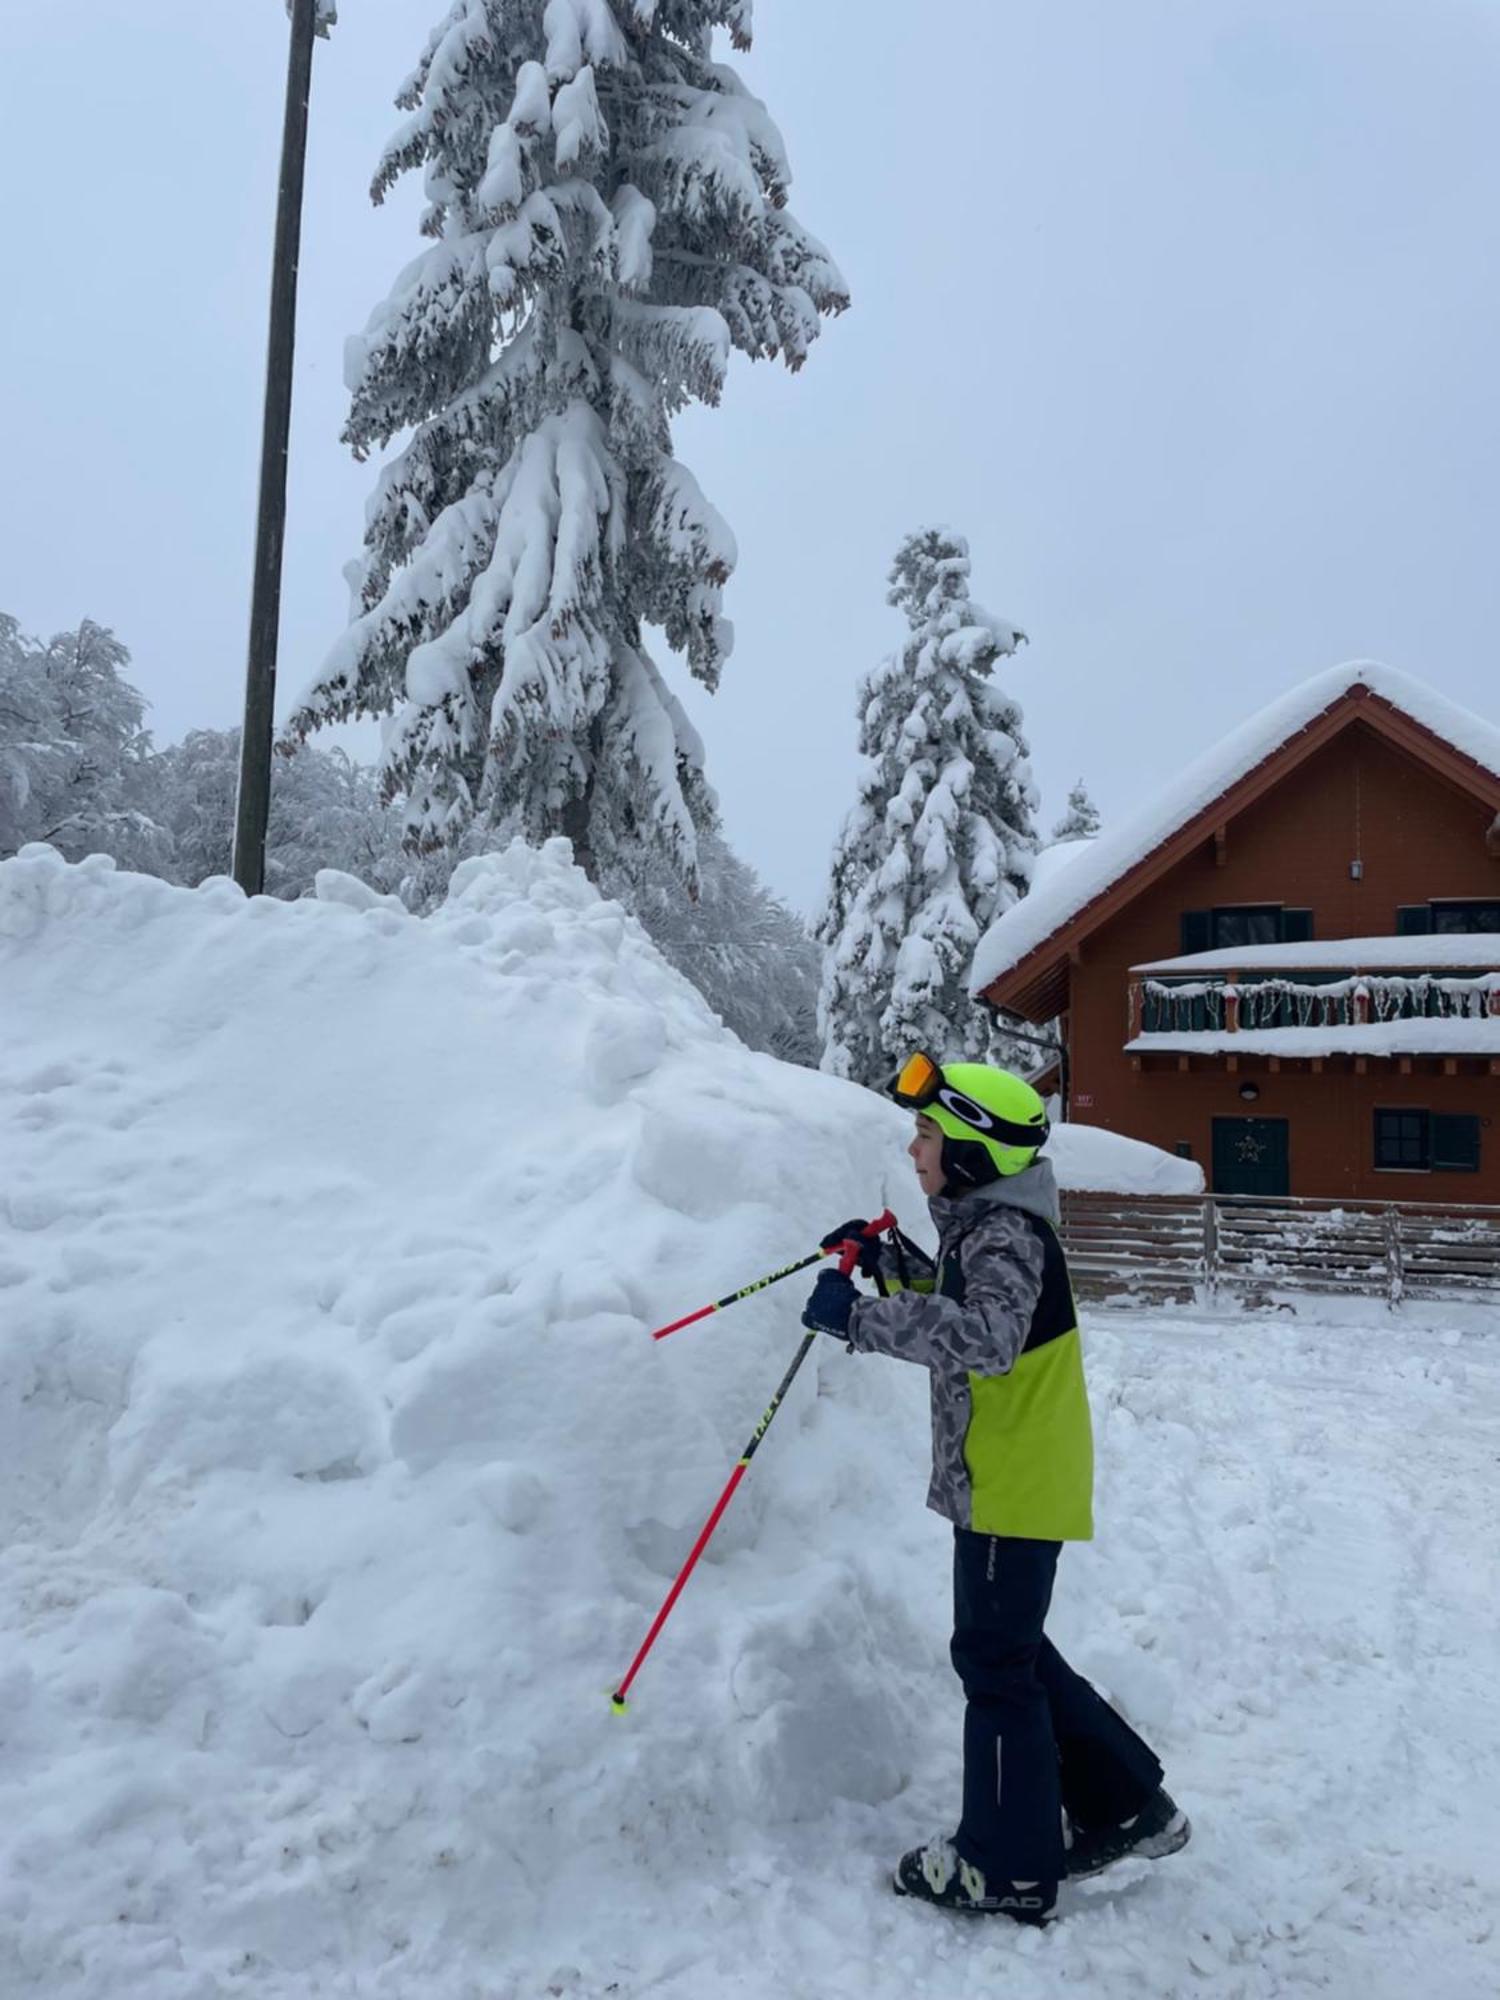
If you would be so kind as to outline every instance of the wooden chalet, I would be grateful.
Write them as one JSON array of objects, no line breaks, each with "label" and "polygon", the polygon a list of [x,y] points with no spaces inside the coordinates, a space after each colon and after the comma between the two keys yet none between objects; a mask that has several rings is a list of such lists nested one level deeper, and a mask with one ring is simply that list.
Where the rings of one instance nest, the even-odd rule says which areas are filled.
[{"label": "wooden chalet", "polygon": [[1066,1056],[1058,1073],[1070,1118],[1108,1128],[1201,1161],[1213,1193],[1479,1204],[1500,1202],[1500,731],[1414,680],[1381,667],[1351,666],[1315,678],[1256,717],[1167,787],[1147,811],[1086,844],[992,927],[977,952],[971,986],[981,1001],[1027,1023],[1057,1023]]}]

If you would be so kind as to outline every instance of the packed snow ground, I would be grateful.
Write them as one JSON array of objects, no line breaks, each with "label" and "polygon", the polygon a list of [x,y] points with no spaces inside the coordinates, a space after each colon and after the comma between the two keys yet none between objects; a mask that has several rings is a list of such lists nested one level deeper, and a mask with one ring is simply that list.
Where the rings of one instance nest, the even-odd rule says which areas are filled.
[{"label": "packed snow ground", "polygon": [[800,1279],[657,1345],[648,1327],[798,1254],[821,1227],[886,1200],[917,1223],[901,1118],[862,1091],[747,1053],[555,849],[468,865],[446,910],[422,924],[337,877],[318,903],[245,902],[225,883],[192,892],[34,853],[0,867],[0,1536],[0,1994],[64,2000],[531,2000],[1041,1996],[1489,1996],[1500,1990],[1499,1344],[1482,1309],[1399,1316],[1353,1300],[1243,1319],[1101,1309],[1085,1322],[1100,1459],[1099,1541],[1064,1553],[1053,1633],[1156,1743],[1198,1831],[1186,1853],[1069,1890],[1050,1933],[950,1919],[891,1898],[887,1870],[904,1845],[951,1824],[957,1793],[960,1698],[946,1663],[948,1531],[925,1510],[926,1385],[916,1371],[821,1344],[618,1720],[607,1699],[799,1338]]}]

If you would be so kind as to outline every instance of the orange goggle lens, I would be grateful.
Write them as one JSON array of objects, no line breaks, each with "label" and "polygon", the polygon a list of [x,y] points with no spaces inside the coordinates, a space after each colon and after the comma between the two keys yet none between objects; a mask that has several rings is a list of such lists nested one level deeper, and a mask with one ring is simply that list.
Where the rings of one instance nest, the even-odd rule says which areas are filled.
[{"label": "orange goggle lens", "polygon": [[912,1108],[918,1108],[933,1101],[942,1082],[941,1068],[929,1055],[919,1052],[907,1058],[892,1083],[890,1093],[898,1102]]}]

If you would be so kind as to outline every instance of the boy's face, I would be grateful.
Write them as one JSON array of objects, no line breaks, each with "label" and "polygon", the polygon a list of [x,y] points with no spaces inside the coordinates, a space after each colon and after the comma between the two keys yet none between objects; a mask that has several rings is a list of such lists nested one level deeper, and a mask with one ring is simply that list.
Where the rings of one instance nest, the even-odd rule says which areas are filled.
[{"label": "boy's face", "polygon": [[941,1194],[945,1179],[941,1161],[941,1155],[944,1135],[939,1127],[926,1115],[919,1113],[916,1117],[916,1129],[908,1151],[914,1164],[919,1185],[929,1199]]}]

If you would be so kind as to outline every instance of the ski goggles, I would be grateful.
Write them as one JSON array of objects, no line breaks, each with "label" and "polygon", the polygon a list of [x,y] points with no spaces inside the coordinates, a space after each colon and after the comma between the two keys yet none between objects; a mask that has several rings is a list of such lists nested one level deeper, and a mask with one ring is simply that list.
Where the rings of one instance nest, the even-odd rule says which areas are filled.
[{"label": "ski goggles", "polygon": [[1040,1125],[1016,1123],[999,1115],[949,1083],[941,1067],[928,1053],[919,1051],[906,1059],[889,1088],[889,1094],[903,1107],[919,1112],[935,1104],[988,1140],[1007,1146],[1039,1148],[1049,1136],[1050,1124],[1044,1119]]},{"label": "ski goggles", "polygon": [[925,1052],[916,1052],[906,1059],[889,1087],[889,1093],[899,1105],[914,1110],[920,1110],[935,1101],[943,1084],[943,1075],[940,1065]]}]

